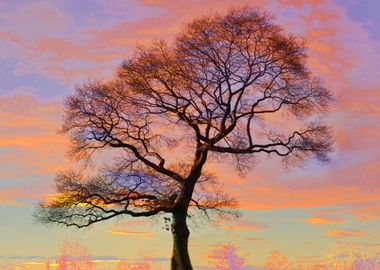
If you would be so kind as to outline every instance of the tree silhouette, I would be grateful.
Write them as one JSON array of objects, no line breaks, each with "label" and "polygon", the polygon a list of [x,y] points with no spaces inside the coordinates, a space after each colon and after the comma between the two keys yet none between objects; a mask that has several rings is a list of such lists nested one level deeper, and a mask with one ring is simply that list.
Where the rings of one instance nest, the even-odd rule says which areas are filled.
[{"label": "tree silhouette", "polygon": [[[233,164],[242,172],[252,167],[252,158],[261,153],[271,156],[280,156],[286,165],[299,165],[308,158],[315,158],[322,162],[328,161],[328,154],[331,150],[331,140],[328,127],[319,120],[332,101],[332,95],[310,71],[306,65],[307,51],[304,42],[289,34],[273,23],[272,17],[259,10],[247,6],[230,10],[225,14],[212,14],[198,18],[187,24],[171,43],[156,41],[148,47],[138,46],[133,56],[123,62],[112,82],[88,82],[76,88],[76,93],[65,101],[65,116],[62,132],[70,135],[73,144],[71,153],[73,157],[86,160],[98,152],[110,151],[119,157],[114,159],[95,176],[87,176],[71,171],[59,173],[56,179],[58,195],[52,199],[41,203],[35,214],[38,220],[45,223],[56,223],[81,228],[118,216],[147,217],[163,213],[171,214],[171,230],[173,237],[172,269],[192,269],[188,251],[189,232],[187,222],[190,209],[197,209],[211,220],[213,214],[234,214],[235,201],[222,192],[222,188],[213,175],[205,170],[206,161],[213,157],[227,164]],[[286,131],[271,124],[270,115],[286,120],[292,117],[297,120],[293,130]]]}]

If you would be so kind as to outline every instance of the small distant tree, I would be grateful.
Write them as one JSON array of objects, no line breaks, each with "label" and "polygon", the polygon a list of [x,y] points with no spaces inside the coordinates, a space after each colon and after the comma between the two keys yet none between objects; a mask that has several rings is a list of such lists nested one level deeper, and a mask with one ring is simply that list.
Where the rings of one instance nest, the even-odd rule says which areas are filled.
[{"label": "small distant tree", "polygon": [[[315,158],[325,163],[332,146],[328,127],[318,120],[328,108],[333,96],[311,73],[306,64],[307,50],[303,41],[286,33],[278,26],[273,23],[272,17],[257,9],[250,7],[230,9],[226,14],[213,14],[198,18],[187,24],[171,43],[156,41],[148,47],[137,46],[135,54],[124,62],[118,69],[114,80],[106,82],[88,82],[76,88],[76,93],[65,101],[65,116],[62,132],[70,136],[73,144],[71,154],[78,159],[88,159],[95,153],[108,151],[120,156],[112,161],[95,176],[87,176],[71,171],[59,173],[56,178],[58,196],[41,204],[34,216],[43,223],[55,223],[81,228],[119,216],[148,217],[162,213],[171,214],[171,230],[173,237],[172,269],[192,269],[188,249],[189,232],[187,222],[191,209],[197,209],[211,219],[214,214],[237,214],[232,210],[237,203],[223,192],[212,173],[205,171],[205,163],[213,157],[227,165],[234,164],[241,173],[253,166],[252,157],[262,154],[281,157],[285,165],[299,165],[308,158]],[[274,126],[270,119],[282,118],[284,123],[292,118],[298,120],[283,126],[294,127],[291,131]]]}]

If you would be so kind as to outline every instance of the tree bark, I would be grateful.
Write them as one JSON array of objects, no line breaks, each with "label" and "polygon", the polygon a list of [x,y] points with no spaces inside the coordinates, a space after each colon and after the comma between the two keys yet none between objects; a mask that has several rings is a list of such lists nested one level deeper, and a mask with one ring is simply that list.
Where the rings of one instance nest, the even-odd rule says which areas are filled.
[{"label": "tree bark", "polygon": [[171,270],[192,270],[192,267],[188,250],[188,241],[190,233],[186,221],[187,215],[186,211],[182,211],[179,213],[173,213],[172,231],[173,237],[173,252],[171,262]]},{"label": "tree bark", "polygon": [[181,193],[177,199],[173,213],[172,229],[173,239],[173,252],[171,262],[171,270],[192,270],[192,267],[188,250],[188,241],[190,233],[187,224],[187,213],[190,201],[192,197],[195,185],[199,177],[200,177],[202,168],[207,159],[207,149],[200,144],[198,144],[193,165],[189,174],[182,188]]}]

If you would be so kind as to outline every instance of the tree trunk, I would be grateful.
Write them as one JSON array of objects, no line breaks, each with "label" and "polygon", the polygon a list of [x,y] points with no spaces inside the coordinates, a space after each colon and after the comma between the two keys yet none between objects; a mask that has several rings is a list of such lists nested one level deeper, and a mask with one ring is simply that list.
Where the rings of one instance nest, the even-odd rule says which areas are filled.
[{"label": "tree trunk", "polygon": [[188,251],[188,241],[190,233],[186,221],[187,215],[186,211],[179,213],[174,213],[173,216],[172,228],[173,240],[173,252],[171,262],[171,270],[193,270],[191,263],[190,258]]}]

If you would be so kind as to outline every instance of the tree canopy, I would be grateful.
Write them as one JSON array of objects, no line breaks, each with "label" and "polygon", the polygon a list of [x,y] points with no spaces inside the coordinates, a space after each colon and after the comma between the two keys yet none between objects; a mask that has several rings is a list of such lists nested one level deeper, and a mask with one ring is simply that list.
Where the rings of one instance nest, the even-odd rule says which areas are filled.
[{"label": "tree canopy", "polygon": [[[328,153],[332,151],[332,142],[329,127],[320,120],[322,115],[327,112],[333,98],[332,94],[310,70],[307,66],[307,48],[304,41],[283,31],[281,27],[275,24],[272,17],[257,9],[248,6],[229,10],[226,14],[213,14],[200,17],[187,24],[171,43],[158,39],[148,46],[138,46],[134,54],[121,63],[112,81],[92,81],[77,87],[74,94],[66,99],[65,106],[65,118],[61,132],[69,135],[72,141],[71,156],[80,159],[88,159],[95,153],[103,151],[113,151],[119,158],[109,160],[109,165],[100,169],[98,175],[89,177],[73,171],[59,173],[56,179],[58,195],[48,202],[42,202],[36,213],[37,220],[48,223],[59,223],[69,226],[83,227],[121,215],[128,215],[133,217],[152,216],[163,212],[173,214],[172,230],[174,241],[172,269],[192,269],[187,252],[187,241],[189,234],[186,223],[189,209],[198,208],[209,217],[209,210],[222,214],[229,213],[236,204],[235,200],[225,194],[212,172],[207,172],[204,167],[209,157],[224,157],[218,161],[234,165],[241,170],[252,166],[251,158],[261,154],[280,157],[286,165],[299,165],[309,158],[314,158],[322,162],[328,162]],[[274,116],[286,122],[289,117],[297,120],[290,127],[292,131],[285,131],[270,123],[268,116]]]}]

